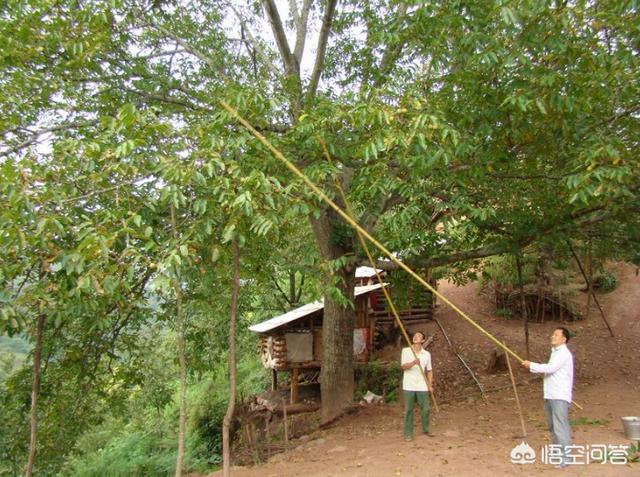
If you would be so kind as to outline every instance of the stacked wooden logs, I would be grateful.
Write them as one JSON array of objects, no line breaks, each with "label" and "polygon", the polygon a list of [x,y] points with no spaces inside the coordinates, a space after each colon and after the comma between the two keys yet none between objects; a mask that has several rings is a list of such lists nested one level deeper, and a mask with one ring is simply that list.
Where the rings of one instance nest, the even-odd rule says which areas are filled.
[{"label": "stacked wooden logs", "polygon": [[287,357],[286,340],[283,335],[274,335],[264,336],[264,335],[260,337],[258,345],[259,349],[259,355],[265,368],[279,370],[285,370],[287,366]]}]

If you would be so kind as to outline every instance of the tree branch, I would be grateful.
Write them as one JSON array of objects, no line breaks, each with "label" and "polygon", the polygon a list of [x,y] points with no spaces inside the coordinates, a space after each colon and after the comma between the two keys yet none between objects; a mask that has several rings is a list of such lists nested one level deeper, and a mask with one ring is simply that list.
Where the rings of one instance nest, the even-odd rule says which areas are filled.
[{"label": "tree branch", "polygon": [[288,0],[290,13],[291,13],[294,22],[296,25],[299,21],[300,16],[298,12],[296,0]]},{"label": "tree branch", "polygon": [[[389,42],[381,60],[377,77],[374,83],[374,88],[380,87],[384,81],[386,81],[404,46],[405,41],[401,39],[398,43]],[[407,4],[404,2],[400,2],[396,18],[396,22],[400,23],[406,15],[407,9]]]},{"label": "tree branch", "polygon": [[199,59],[213,69],[219,72],[222,76],[227,77],[225,71],[217,65],[213,58],[208,55],[197,48],[191,45],[174,33],[161,25],[154,23],[150,23],[147,25],[158,30],[167,36],[171,38],[186,51],[190,53]]},{"label": "tree branch", "polygon": [[135,56],[131,58],[133,60],[146,61],[157,58],[167,56],[172,56],[178,54],[187,52],[187,50],[176,49],[171,51],[162,51],[155,53],[151,53],[147,55]]},{"label": "tree branch", "polygon": [[11,154],[18,152],[23,149],[36,143],[40,137],[45,134],[78,128],[97,124],[99,120],[91,120],[89,121],[84,121],[64,123],[37,131],[31,137],[16,145],[8,148],[0,152],[0,157],[5,157]]},{"label": "tree branch", "polygon": [[328,0],[326,9],[324,15],[318,41],[316,56],[313,71],[311,77],[307,94],[307,99],[310,100],[315,97],[321,74],[323,70],[329,34],[330,34],[336,6],[337,4],[337,0]]},{"label": "tree branch", "polygon": [[23,288],[30,277],[32,272],[35,268],[38,263],[39,262],[34,262],[28,270],[24,278],[18,288],[15,292],[11,300],[14,301],[18,298]]},{"label": "tree branch", "polygon": [[268,58],[264,50],[252,33],[245,20],[243,16],[237,10],[233,5],[229,5],[240,22],[242,27],[248,38],[249,43],[250,43],[259,57],[264,66],[268,68],[277,79],[282,83],[282,75],[274,65]]},{"label": "tree branch", "polygon": [[168,96],[163,96],[151,94],[146,92],[131,88],[123,88],[123,91],[129,92],[148,99],[159,102],[179,106],[196,111],[213,112],[215,111],[211,108],[208,108],[175,98]]},{"label": "tree branch", "polygon": [[[295,13],[292,11],[296,25],[296,41],[293,54],[299,66],[301,63],[302,57],[306,40],[308,16],[310,11],[312,0],[304,0],[300,15],[297,14],[297,9]],[[291,0],[291,3],[295,9],[295,0]]]},{"label": "tree branch", "polygon": [[515,175],[503,174],[487,173],[488,176],[497,179],[501,180],[505,179],[524,180],[524,181],[531,180],[541,179],[546,180],[553,180],[555,181],[562,180],[572,174],[564,174],[560,176],[548,175],[543,174],[525,175]]},{"label": "tree branch", "polygon": [[305,281],[305,276],[303,272],[301,275],[300,285],[299,283],[299,285],[298,292],[295,299],[297,304],[298,302],[299,304],[303,290],[303,288]]},{"label": "tree branch", "polygon": [[144,177],[136,178],[132,180],[123,182],[118,184],[111,187],[95,190],[91,192],[78,196],[71,197],[58,201],[62,204],[65,203],[74,202],[86,199],[96,195],[98,195],[122,188],[150,178],[152,176],[146,176]]},{"label": "tree branch", "polygon": [[[413,268],[432,268],[460,262],[513,252],[513,245],[523,248],[529,245],[542,235],[552,232],[560,232],[587,227],[612,217],[617,212],[606,212],[587,218],[590,214],[603,210],[604,206],[597,206],[573,212],[549,225],[538,230],[534,230],[528,235],[518,239],[495,244],[491,244],[469,250],[428,258],[418,258],[414,260],[407,260],[406,263]],[[386,270],[395,270],[399,267],[389,260],[377,260],[377,267]],[[366,264],[365,260],[361,259],[362,265]],[[560,227],[556,224],[567,224]]]},{"label": "tree branch", "polygon": [[299,77],[299,65],[296,59],[292,54],[290,49],[278,10],[273,0],[262,0],[262,4],[269,19],[276,43],[285,67],[285,71],[287,76]]},{"label": "tree branch", "polygon": [[627,109],[614,114],[599,123],[594,124],[594,128],[608,123],[611,125],[618,119],[625,116],[631,115],[639,111],[640,111],[640,104],[637,104]]},{"label": "tree branch", "polygon": [[368,231],[373,229],[381,217],[383,215],[392,208],[397,205],[406,203],[407,199],[404,197],[396,193],[392,193],[384,197],[380,207],[377,211],[366,209],[361,220],[362,220],[363,228]]},{"label": "tree branch", "polygon": [[286,304],[287,303],[290,305],[292,305],[289,298],[285,292],[283,291],[275,277],[272,275],[268,276],[272,281],[277,289],[284,299]]}]

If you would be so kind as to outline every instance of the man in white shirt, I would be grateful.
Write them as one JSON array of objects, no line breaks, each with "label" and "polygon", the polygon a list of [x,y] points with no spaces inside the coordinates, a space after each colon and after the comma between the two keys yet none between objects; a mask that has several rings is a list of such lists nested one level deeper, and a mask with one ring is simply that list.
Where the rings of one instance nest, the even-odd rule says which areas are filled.
[{"label": "man in white shirt", "polygon": [[545,411],[549,430],[551,434],[553,444],[562,447],[564,458],[560,467],[565,467],[567,463],[567,446],[571,445],[571,430],[569,420],[569,407],[572,401],[572,390],[574,374],[573,356],[566,344],[570,338],[569,332],[566,328],[560,327],[555,329],[551,337],[552,350],[549,362],[545,364],[541,364],[528,361],[524,361],[522,365],[533,373],[544,373],[543,387],[545,404]]},{"label": "man in white shirt", "polygon": [[405,408],[404,421],[404,432],[405,440],[409,441],[413,439],[413,432],[414,422],[413,418],[415,402],[417,401],[420,407],[422,430],[424,434],[431,436],[429,429],[429,398],[427,394],[429,391],[433,392],[433,374],[430,353],[422,348],[426,336],[421,332],[417,332],[413,335],[412,346],[404,348],[401,354],[401,366],[403,370],[403,392]]}]

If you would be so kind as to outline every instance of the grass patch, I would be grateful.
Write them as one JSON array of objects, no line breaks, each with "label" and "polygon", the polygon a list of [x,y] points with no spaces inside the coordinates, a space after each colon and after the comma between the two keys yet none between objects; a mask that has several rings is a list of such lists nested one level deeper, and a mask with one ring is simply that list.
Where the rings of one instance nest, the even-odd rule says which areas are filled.
[{"label": "grass patch", "polygon": [[640,463],[640,442],[637,442],[637,443],[629,445],[628,449],[627,450],[627,458],[628,462],[633,463]]},{"label": "grass patch", "polygon": [[572,426],[595,425],[599,425],[603,426],[608,425],[611,421],[604,419],[591,419],[583,416],[577,419],[570,419],[570,423]]}]

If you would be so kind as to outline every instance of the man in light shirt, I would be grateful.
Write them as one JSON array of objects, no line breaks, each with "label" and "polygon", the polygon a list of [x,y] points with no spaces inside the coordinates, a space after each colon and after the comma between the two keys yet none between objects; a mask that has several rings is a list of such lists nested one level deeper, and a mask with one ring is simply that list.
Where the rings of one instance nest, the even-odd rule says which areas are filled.
[{"label": "man in light shirt", "polygon": [[414,409],[416,400],[420,407],[422,430],[425,435],[432,435],[429,430],[429,398],[427,394],[429,391],[433,392],[433,376],[431,360],[431,356],[429,352],[423,349],[423,344],[425,340],[425,335],[421,332],[417,332],[413,335],[412,342],[412,346],[403,349],[401,355],[401,366],[403,370],[403,394],[405,407],[404,422],[404,434],[406,442],[413,440],[414,414]]},{"label": "man in light shirt", "polygon": [[564,459],[560,467],[567,466],[567,446],[571,445],[571,430],[569,420],[569,407],[572,401],[572,391],[574,372],[573,356],[566,344],[570,338],[569,332],[566,328],[560,327],[555,329],[551,337],[552,350],[549,363],[543,364],[525,361],[521,364],[533,373],[544,373],[543,387],[545,404],[545,411],[549,430],[551,434],[553,444],[562,446]]}]

